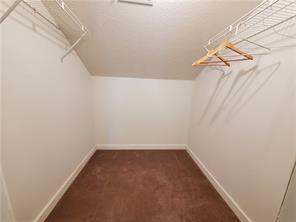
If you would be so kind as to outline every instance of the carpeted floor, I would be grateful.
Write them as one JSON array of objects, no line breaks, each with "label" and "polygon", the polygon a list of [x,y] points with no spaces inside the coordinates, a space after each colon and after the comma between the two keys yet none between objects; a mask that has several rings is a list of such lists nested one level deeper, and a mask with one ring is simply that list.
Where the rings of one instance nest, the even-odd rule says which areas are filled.
[{"label": "carpeted floor", "polygon": [[97,151],[59,202],[45,222],[235,222],[239,221],[230,209],[211,185],[187,153],[186,151],[150,151]]}]

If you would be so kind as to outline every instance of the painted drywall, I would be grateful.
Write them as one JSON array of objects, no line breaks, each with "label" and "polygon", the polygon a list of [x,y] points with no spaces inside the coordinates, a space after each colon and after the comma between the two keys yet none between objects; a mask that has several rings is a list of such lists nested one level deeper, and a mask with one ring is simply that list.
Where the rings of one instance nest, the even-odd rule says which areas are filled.
[{"label": "painted drywall", "polygon": [[286,30],[269,31],[257,37],[256,41],[272,48],[272,52],[264,56],[256,56],[254,61],[245,61],[234,64],[228,69],[224,69],[225,73],[216,69],[207,68],[196,78],[193,95],[189,147],[205,166],[246,215],[246,217],[241,217],[241,221],[268,222],[275,221],[286,187],[296,153],[296,98],[295,93],[296,85],[295,66],[296,44],[294,36],[295,26],[290,22]]},{"label": "painted drywall", "polygon": [[295,212],[296,204],[296,175],[295,170],[294,172],[291,179],[290,185],[289,185],[287,194],[284,201],[282,209],[280,213],[279,222],[291,222],[296,221],[296,210]]},{"label": "painted drywall", "polygon": [[[86,155],[94,147],[93,132],[91,78],[88,72],[75,54],[70,54],[62,64],[59,59],[65,51],[65,38],[46,22],[31,14],[26,6],[21,5],[1,24],[3,41],[2,76],[2,150],[3,172],[5,176],[8,191],[17,222],[32,222],[45,206]],[[38,1],[31,1],[32,4],[44,13],[48,13]],[[0,4],[7,8],[10,2],[1,0]]]},{"label": "painted drywall", "polygon": [[[5,178],[2,168],[2,137],[1,126],[0,129],[0,221],[3,222],[15,222],[14,215],[11,205],[10,199],[8,194],[7,189]],[[2,36],[2,27],[0,24],[0,107],[2,107],[2,93],[1,88],[3,63]],[[0,121],[2,124],[2,114],[1,116],[2,111],[0,108]],[[4,10],[4,8],[0,3],[0,11]]]},{"label": "painted drywall", "polygon": [[96,144],[180,144],[187,144],[190,107],[192,91],[193,81],[185,80],[184,81],[172,80],[140,79],[133,78],[99,77],[93,77],[94,103],[95,122],[96,132]]}]

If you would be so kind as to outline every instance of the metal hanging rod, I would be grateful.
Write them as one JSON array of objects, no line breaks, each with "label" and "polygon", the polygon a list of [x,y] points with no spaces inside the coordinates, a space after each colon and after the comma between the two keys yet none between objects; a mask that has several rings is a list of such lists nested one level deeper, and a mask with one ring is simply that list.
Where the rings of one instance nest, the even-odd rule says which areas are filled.
[{"label": "metal hanging rod", "polygon": [[79,19],[72,11],[68,6],[63,0],[55,0],[60,7],[61,8],[62,8],[67,15],[73,20],[75,24],[79,26],[82,32],[82,33],[80,36],[72,45],[61,58],[61,62],[63,62],[65,57],[72,52],[74,48],[78,45],[88,32],[88,31],[86,28]]},{"label": "metal hanging rod", "polygon": [[[274,28],[296,17],[296,0],[265,0],[248,13],[237,20],[232,24],[216,35],[210,39],[205,46],[205,48],[212,48],[223,41],[231,39],[234,44],[237,44],[250,39],[264,32]],[[253,41],[252,43],[262,48],[261,45]]]},{"label": "metal hanging rod", "polygon": [[77,25],[78,25],[83,32],[88,30],[86,28],[79,19],[68,6],[63,0],[55,0],[57,3],[64,11],[76,24]]},{"label": "metal hanging rod", "polygon": [[[203,58],[209,59],[208,64],[216,63],[212,60],[219,58],[218,62],[222,64],[222,65],[232,61],[241,61],[241,56],[250,55],[267,55],[271,50],[270,48],[263,45],[259,35],[267,31],[275,28],[295,18],[296,18],[296,0],[264,0],[263,2],[220,32],[208,40],[204,47],[207,52],[206,56],[197,61],[192,65],[205,65]],[[229,42],[240,49],[243,53],[233,55],[231,51],[226,48],[221,49],[218,53],[212,54],[226,42]],[[260,38],[255,38],[257,36]]]},{"label": "metal hanging rod", "polygon": [[[82,32],[82,33],[78,39],[72,44],[66,52],[61,58],[61,62],[63,62],[64,58],[74,50],[74,49],[80,42],[88,32],[87,28],[84,26],[78,18],[63,0],[55,0],[55,1],[63,11],[64,13],[68,15],[71,19],[79,28]],[[59,30],[61,29],[54,23],[41,13],[37,11],[37,9],[32,6],[27,2],[24,0],[15,0],[14,2],[1,17],[0,20],[0,24],[11,14],[20,3],[23,3],[28,7],[36,14],[37,14],[44,19],[50,24]]]}]

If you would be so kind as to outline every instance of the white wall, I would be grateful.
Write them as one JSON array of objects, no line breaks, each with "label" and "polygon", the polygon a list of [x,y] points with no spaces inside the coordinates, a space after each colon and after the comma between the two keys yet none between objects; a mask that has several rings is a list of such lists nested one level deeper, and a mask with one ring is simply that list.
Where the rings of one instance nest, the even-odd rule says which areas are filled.
[{"label": "white wall", "polygon": [[[8,190],[17,222],[32,222],[37,215],[57,191],[85,156],[94,146],[91,89],[91,77],[77,56],[73,54],[69,55],[62,64],[60,60],[61,55],[65,52],[64,45],[62,41],[63,37],[47,24],[39,21],[38,16],[34,17],[24,10],[28,8],[19,6],[16,11],[1,25],[3,29],[3,50],[2,103],[2,152],[3,168]],[[8,1],[0,3],[6,7]],[[39,3],[39,8],[44,10]]]},{"label": "white wall", "polygon": [[[11,203],[10,202],[5,179],[3,174],[2,167],[2,138],[1,127],[0,130],[0,221],[3,222],[14,222],[14,215],[11,207]],[[2,99],[1,86],[3,64],[3,60],[2,39],[2,27],[0,24],[0,107],[2,106]],[[4,10],[4,8],[0,3],[0,11]],[[2,123],[1,115],[2,111],[0,108],[0,121]]]},{"label": "white wall", "polygon": [[96,142],[99,144],[187,144],[190,107],[193,81],[162,80],[150,79],[120,78],[106,77],[93,77],[96,136]]},{"label": "white wall", "polygon": [[[260,41],[273,48],[273,52],[266,56],[258,57],[253,61],[242,62],[235,64],[231,67],[232,73],[226,75],[214,69],[206,69],[196,78],[193,96],[193,104],[189,145],[194,154],[200,159],[207,169],[234,200],[251,221],[258,222],[271,222],[275,220],[288,180],[289,175],[296,153],[296,120],[295,116],[296,106],[295,91],[296,87],[295,60],[296,53],[295,46],[295,38],[288,41],[288,38],[270,32],[265,34]],[[289,30],[288,34],[292,36],[295,26],[293,30]],[[241,216],[242,222],[246,219]]]}]

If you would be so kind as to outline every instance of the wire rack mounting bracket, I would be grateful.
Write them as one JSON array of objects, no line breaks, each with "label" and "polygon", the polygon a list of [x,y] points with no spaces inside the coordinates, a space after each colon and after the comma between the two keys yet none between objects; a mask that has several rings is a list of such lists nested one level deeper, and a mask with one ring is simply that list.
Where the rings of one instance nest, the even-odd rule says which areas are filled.
[{"label": "wire rack mounting bracket", "polygon": [[[61,61],[62,63],[65,58],[65,57],[71,53],[77,45],[78,45],[88,32],[88,31],[84,25],[82,24],[78,18],[72,11],[68,6],[63,0],[55,0],[55,1],[61,8],[73,21],[77,26],[81,29],[82,33],[78,39],[72,44],[61,58]],[[23,0],[15,0],[13,3],[0,18],[0,24],[2,24],[5,19],[12,13],[19,4],[23,2],[24,4],[30,8],[33,12],[38,14],[44,19],[52,25],[54,25],[58,30],[59,28],[58,27],[43,15],[39,12],[33,7],[30,4]]]}]

